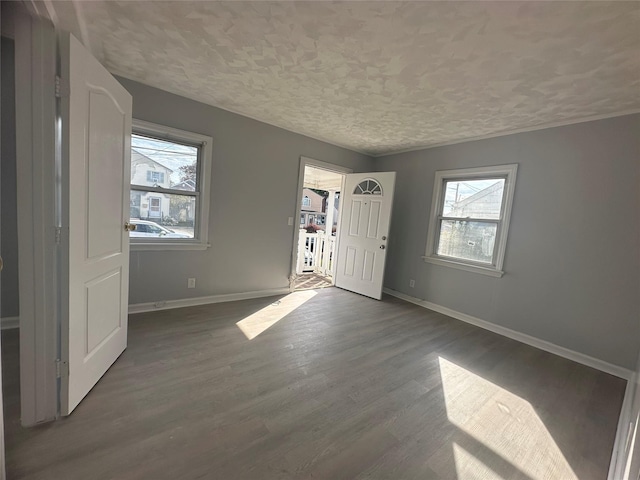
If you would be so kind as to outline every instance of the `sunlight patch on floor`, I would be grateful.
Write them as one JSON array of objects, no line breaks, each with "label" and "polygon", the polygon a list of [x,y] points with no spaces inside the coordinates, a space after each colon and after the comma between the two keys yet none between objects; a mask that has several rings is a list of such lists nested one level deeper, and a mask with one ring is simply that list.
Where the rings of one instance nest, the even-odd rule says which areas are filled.
[{"label": "sunlight patch on floor", "polygon": [[[500,479],[505,478],[492,469],[482,461],[456,443],[452,443],[455,462],[456,471],[458,474],[458,478],[473,479]],[[460,474],[464,471],[464,475]]]},{"label": "sunlight patch on floor", "polygon": [[249,340],[253,339],[262,333],[309,300],[315,296],[317,292],[310,290],[305,290],[292,293],[258,311],[238,322],[236,324]]},{"label": "sunlight patch on floor", "polygon": [[[516,395],[441,357],[439,363],[448,420],[460,430],[451,451],[457,469],[458,479],[481,479],[522,478],[536,480],[556,479],[571,480],[577,478],[555,441],[529,402]],[[478,477],[479,470],[484,470],[484,475]]]}]

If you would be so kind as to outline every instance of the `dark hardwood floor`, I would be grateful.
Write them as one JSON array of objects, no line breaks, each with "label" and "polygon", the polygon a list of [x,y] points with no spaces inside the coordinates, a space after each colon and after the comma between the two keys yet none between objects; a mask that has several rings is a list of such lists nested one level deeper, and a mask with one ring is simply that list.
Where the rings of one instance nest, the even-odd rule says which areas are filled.
[{"label": "dark hardwood floor", "polygon": [[297,292],[291,296],[226,303],[134,315],[130,316],[129,347],[69,418],[27,430],[19,426],[18,330],[2,331],[8,479],[18,479],[150,479],[328,479],[422,479],[606,479],[625,384],[623,380],[388,296],[379,302],[334,288]]}]

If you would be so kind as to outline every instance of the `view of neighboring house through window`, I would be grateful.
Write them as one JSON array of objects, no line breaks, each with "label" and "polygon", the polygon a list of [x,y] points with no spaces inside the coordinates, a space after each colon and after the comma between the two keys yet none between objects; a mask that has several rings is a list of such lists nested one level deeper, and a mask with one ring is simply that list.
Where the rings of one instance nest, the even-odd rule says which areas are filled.
[{"label": "view of neighboring house through window", "polygon": [[[329,191],[309,188],[304,188],[301,204],[300,224],[302,228],[314,229],[314,231],[327,229],[326,224],[330,206],[327,204],[329,195]],[[334,192],[333,219],[332,231],[337,224],[338,218],[339,192]]]},{"label": "view of neighboring house through window", "polygon": [[440,231],[437,254],[445,256],[464,259],[486,263],[492,263],[497,229],[497,222],[500,217],[505,182],[504,178],[490,178],[481,180],[445,181],[444,188],[445,192],[442,217],[440,221]]},{"label": "view of neighboring house through window", "polygon": [[473,269],[482,273],[494,273],[498,276],[502,275],[502,269],[511,205],[515,183],[516,165],[437,172],[430,223],[428,243],[425,259],[433,263],[447,264],[451,266],[463,266],[468,270]]},{"label": "view of neighboring house through window", "polygon": [[203,196],[205,183],[203,177],[205,158],[204,152],[206,143],[197,135],[171,129],[170,135],[160,127],[140,122],[144,127],[136,128],[135,121],[131,141],[131,177],[130,212],[131,222],[138,228],[130,233],[133,244],[153,242],[174,243],[186,242],[192,244],[195,240],[206,241],[206,231],[201,223],[206,223],[206,217],[201,214],[204,207],[201,203],[209,195]]}]

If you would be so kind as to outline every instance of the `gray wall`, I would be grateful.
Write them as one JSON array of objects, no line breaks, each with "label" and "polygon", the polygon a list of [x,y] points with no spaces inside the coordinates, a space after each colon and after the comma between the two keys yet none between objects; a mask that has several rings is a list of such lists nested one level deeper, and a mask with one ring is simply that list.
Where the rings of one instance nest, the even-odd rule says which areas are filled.
[{"label": "gray wall", "polygon": [[16,150],[15,127],[15,106],[14,93],[15,89],[14,68],[14,44],[12,40],[2,37],[1,42],[1,102],[0,177],[0,204],[1,208],[0,215],[1,222],[0,229],[0,253],[4,262],[4,268],[1,275],[0,306],[0,318],[18,316],[19,312],[18,296],[17,215],[16,192]]},{"label": "gray wall", "polygon": [[[385,284],[389,288],[405,293],[630,369],[634,369],[638,345],[640,310],[640,262],[639,258],[640,232],[640,115],[633,115],[388,156],[376,159],[376,170],[398,172]],[[426,263],[420,257],[424,255],[435,170],[518,163],[519,167],[504,269],[504,277],[496,278]],[[414,288],[408,288],[410,278],[417,280]]]},{"label": "gray wall", "polygon": [[[634,368],[638,342],[640,271],[639,251],[640,115],[628,116],[371,159],[371,158],[121,78],[134,98],[134,117],[214,137],[209,249],[204,251],[131,252],[130,303],[138,303],[287,287],[294,227],[287,226],[287,217],[295,216],[298,168],[300,154],[359,170],[398,171],[385,286],[628,368]],[[519,169],[503,279],[499,279],[422,262],[435,170],[518,162]],[[12,130],[11,74],[5,63],[11,56],[11,43],[2,39],[2,241],[5,269],[2,274],[2,317],[17,315],[17,253],[15,201],[15,142]],[[186,289],[186,278],[196,276],[198,289]],[[416,280],[415,288],[407,287],[410,277]]]},{"label": "gray wall", "polygon": [[[287,287],[293,243],[293,229],[299,224],[295,216],[300,155],[352,168],[356,171],[370,171],[374,165],[370,157],[347,150],[128,80],[119,79],[132,95],[134,118],[207,135],[213,136],[212,192],[210,209],[209,238],[212,247],[205,251],[131,252],[130,304],[137,303],[262,290]],[[187,277],[197,277],[197,289],[187,289]],[[287,226],[287,219],[294,216],[294,226]]]}]

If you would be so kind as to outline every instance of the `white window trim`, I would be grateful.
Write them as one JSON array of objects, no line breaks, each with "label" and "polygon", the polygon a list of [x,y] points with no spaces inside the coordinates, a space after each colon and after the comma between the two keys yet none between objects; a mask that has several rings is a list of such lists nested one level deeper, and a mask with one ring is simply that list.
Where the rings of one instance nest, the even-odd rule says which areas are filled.
[{"label": "white window trim", "polygon": [[198,144],[202,144],[199,175],[200,188],[199,203],[197,215],[197,225],[196,238],[183,240],[171,239],[130,238],[130,247],[132,251],[149,250],[205,250],[211,246],[208,242],[209,204],[210,206],[212,151],[213,141],[212,137],[181,130],[140,120],[132,119],[132,133],[144,134],[161,139]]},{"label": "white window trim", "polygon": [[[504,274],[503,267],[516,180],[517,164],[449,170],[436,172],[428,230],[427,244],[424,261],[430,263],[501,278]],[[441,214],[444,194],[444,182],[457,179],[470,179],[486,177],[490,176],[505,176],[505,189],[502,213],[496,239],[497,247],[495,257],[495,264],[487,265],[461,259],[454,259],[437,255],[435,250],[437,243],[436,235],[439,233],[438,218]]]}]

